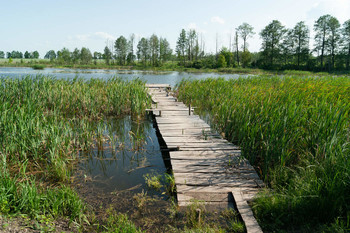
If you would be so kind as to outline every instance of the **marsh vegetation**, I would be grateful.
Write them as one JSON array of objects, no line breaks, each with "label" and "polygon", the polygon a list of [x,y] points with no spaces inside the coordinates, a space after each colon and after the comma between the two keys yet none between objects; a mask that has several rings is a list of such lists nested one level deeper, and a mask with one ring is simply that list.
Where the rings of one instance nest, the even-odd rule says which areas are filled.
[{"label": "marsh vegetation", "polygon": [[300,231],[348,231],[350,227],[349,171],[350,167],[349,158],[350,152],[349,139],[350,81],[349,77],[281,77],[261,76],[257,77],[234,80],[215,79],[197,80],[184,80],[177,87],[178,96],[180,100],[197,107],[200,112],[209,113],[213,127],[224,134],[227,139],[241,146],[244,155],[255,167],[260,176],[270,187],[254,201],[253,208],[258,219],[263,228],[268,231],[296,230]]}]

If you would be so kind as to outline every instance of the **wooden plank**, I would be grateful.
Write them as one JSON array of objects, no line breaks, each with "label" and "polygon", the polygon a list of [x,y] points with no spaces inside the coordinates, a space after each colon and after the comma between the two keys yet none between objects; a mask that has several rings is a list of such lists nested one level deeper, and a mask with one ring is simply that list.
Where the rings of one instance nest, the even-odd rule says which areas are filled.
[{"label": "wooden plank", "polygon": [[188,192],[184,193],[178,193],[177,196],[179,202],[188,202],[192,200],[196,200],[208,202],[233,202],[234,200],[232,195],[231,192]]},{"label": "wooden plank", "polygon": [[206,184],[208,183],[218,185],[223,183],[226,184],[226,183],[230,184],[231,182],[235,184],[237,182],[248,182],[253,181],[254,184],[256,184],[254,181],[260,182],[260,178],[258,176],[255,172],[243,173],[224,173],[220,174],[216,173],[195,173],[189,172],[187,173],[178,173],[174,174],[175,182],[179,183],[180,184],[188,184],[186,185],[193,184],[193,185],[200,184]]},{"label": "wooden plank", "polygon": [[238,168],[232,169],[221,167],[212,166],[206,167],[194,167],[182,166],[176,165],[178,166],[172,166],[173,173],[190,173],[188,172],[197,173],[217,173],[226,174],[232,172],[238,172],[237,169],[239,169],[239,171],[243,172],[247,170],[248,172],[252,172],[252,170],[248,168]]},{"label": "wooden plank", "polygon": [[210,151],[178,151],[170,152],[170,155],[173,156],[189,156],[187,157],[196,156],[201,156],[210,158],[212,155],[212,157],[224,155],[233,156],[241,155],[240,150],[226,151],[221,151],[219,150],[214,152]]},{"label": "wooden plank", "polygon": [[177,137],[179,138],[173,137],[163,137],[164,141],[165,141],[168,143],[202,143],[219,142],[227,142],[226,140],[218,138],[212,138],[205,140],[204,137],[194,137],[188,136],[190,137]]},{"label": "wooden plank", "polygon": [[148,88],[170,88],[171,87],[170,84],[146,84],[144,85]]},{"label": "wooden plank", "polygon": [[236,204],[237,208],[245,224],[247,231],[247,233],[261,233],[263,232],[260,227],[254,216],[252,211],[246,200],[245,201],[241,193],[241,192],[238,191],[234,189],[232,191]]}]

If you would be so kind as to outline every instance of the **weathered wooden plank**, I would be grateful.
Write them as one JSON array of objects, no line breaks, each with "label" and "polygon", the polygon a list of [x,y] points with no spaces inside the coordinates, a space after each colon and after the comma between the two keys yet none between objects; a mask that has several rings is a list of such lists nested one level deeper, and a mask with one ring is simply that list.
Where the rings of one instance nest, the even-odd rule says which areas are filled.
[{"label": "weathered wooden plank", "polygon": [[226,140],[218,138],[212,138],[205,140],[204,137],[194,137],[188,136],[190,137],[163,137],[164,141],[168,143],[201,143],[222,142],[227,142]]},{"label": "weathered wooden plank", "polygon": [[231,192],[188,192],[184,193],[178,193],[177,196],[179,202],[188,202],[192,200],[196,200],[208,202],[233,202],[234,200],[232,195]]},{"label": "weathered wooden plank", "polygon": [[233,195],[236,203],[237,208],[245,224],[247,231],[247,233],[262,233],[262,231],[258,223],[255,218],[251,209],[246,200],[244,200],[243,196],[240,191],[233,189],[232,192]]},{"label": "weathered wooden plank", "polygon": [[146,84],[144,85],[148,88],[170,88],[171,87],[170,84]]},{"label": "weathered wooden plank", "polygon": [[208,157],[208,158],[212,156],[212,157],[224,155],[232,156],[236,156],[241,154],[240,150],[224,151],[219,150],[214,152],[212,151],[178,151],[170,152],[170,155],[173,156],[188,156],[189,158],[192,156],[199,156]]},{"label": "weathered wooden plank", "polygon": [[180,184],[194,184],[194,185],[198,183],[202,184],[206,184],[208,183],[217,185],[223,183],[231,183],[239,182],[254,181],[254,184],[256,180],[258,183],[260,179],[255,172],[243,173],[224,173],[220,174],[216,173],[195,173],[189,172],[187,173],[178,173],[174,174],[175,179],[175,183],[176,182]]}]

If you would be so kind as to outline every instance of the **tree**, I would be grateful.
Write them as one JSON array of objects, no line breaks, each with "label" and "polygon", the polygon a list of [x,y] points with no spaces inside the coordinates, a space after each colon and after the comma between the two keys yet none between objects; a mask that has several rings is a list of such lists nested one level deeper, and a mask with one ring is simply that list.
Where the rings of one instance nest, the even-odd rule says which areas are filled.
[{"label": "tree", "polygon": [[286,31],[283,25],[277,20],[274,20],[264,28],[260,33],[260,35],[263,41],[262,44],[262,50],[263,50],[262,54],[266,63],[267,63],[268,60],[271,68],[274,66],[274,62],[280,53],[280,46],[281,40]]},{"label": "tree", "polygon": [[0,59],[4,59],[5,58],[5,54],[4,51],[0,51]]},{"label": "tree", "polygon": [[31,54],[27,51],[25,51],[24,56],[25,59],[27,59],[31,58]]},{"label": "tree", "polygon": [[102,59],[103,57],[103,55],[99,52],[95,51],[93,54],[93,59]]},{"label": "tree", "polygon": [[222,68],[226,67],[227,63],[226,62],[225,57],[224,55],[220,53],[218,57],[218,61],[217,64],[218,68]]},{"label": "tree", "polygon": [[340,27],[340,23],[339,22],[336,18],[331,16],[329,19],[328,24],[329,31],[330,33],[328,38],[327,43],[329,46],[330,53],[331,57],[331,69],[334,69],[335,59],[335,54],[337,50],[339,45],[340,35],[339,31]]},{"label": "tree", "polygon": [[242,38],[243,42],[243,52],[246,51],[248,45],[247,43],[247,39],[253,36],[256,33],[252,30],[255,29],[250,25],[247,23],[243,23],[243,24],[239,26],[236,30],[239,36]]},{"label": "tree", "polygon": [[284,65],[290,65],[294,53],[295,47],[295,43],[293,39],[293,30],[286,30],[286,32],[283,38],[283,40],[280,46],[281,50],[281,54],[283,58],[284,62]]},{"label": "tree", "polygon": [[247,48],[244,52],[243,50],[241,57],[242,57],[241,61],[243,69],[244,68],[249,66],[251,62],[252,58],[251,54],[248,50]]},{"label": "tree", "polygon": [[343,48],[346,54],[347,54],[346,63],[346,69],[349,70],[350,68],[350,20],[347,20],[343,25],[343,27],[341,31],[342,33],[342,40]]},{"label": "tree", "polygon": [[112,54],[109,48],[107,47],[109,46],[105,46],[104,51],[104,52],[103,56],[107,65],[111,64],[110,63],[111,58],[112,60]]},{"label": "tree", "polygon": [[49,50],[51,51],[48,51],[44,57],[46,59],[50,59],[51,61],[56,58],[56,54],[54,50]]},{"label": "tree", "polygon": [[233,55],[227,48],[223,47],[220,52],[220,54],[224,56],[226,64],[227,67],[232,67],[233,65],[232,60],[233,62]]},{"label": "tree", "polygon": [[118,62],[119,65],[124,65],[126,64],[126,60],[128,45],[127,40],[124,36],[120,36],[115,42],[115,46],[114,44],[116,54],[116,58]]},{"label": "tree", "polygon": [[83,46],[80,53],[80,57],[82,64],[88,65],[87,64],[91,63],[92,59],[92,55],[89,49],[84,47]]},{"label": "tree", "polygon": [[188,60],[191,61],[193,61],[194,57],[194,52],[195,42],[197,39],[197,34],[195,30],[191,28],[187,34],[187,38],[186,43]]},{"label": "tree", "polygon": [[128,46],[127,59],[127,63],[130,64],[134,64],[135,57],[134,50],[134,44],[135,36],[136,35],[132,34],[131,33],[130,38],[128,42]]},{"label": "tree", "polygon": [[167,61],[171,58],[172,52],[171,48],[170,47],[169,42],[164,38],[160,38],[159,43],[159,58],[161,63],[163,63]]},{"label": "tree", "polygon": [[176,52],[179,60],[182,61],[182,65],[185,65],[185,55],[187,40],[186,32],[183,28],[182,30],[177,41],[176,48]]},{"label": "tree", "polygon": [[38,59],[39,57],[39,52],[38,51],[34,51],[32,54],[32,56],[34,59]]},{"label": "tree", "polygon": [[146,38],[142,37],[140,41],[138,42],[137,49],[137,56],[140,61],[141,59],[141,61],[144,66],[147,65],[147,61],[149,56],[149,42]]},{"label": "tree", "polygon": [[75,48],[73,52],[71,54],[71,59],[74,64],[78,63],[81,58],[81,53],[79,49],[77,48]]},{"label": "tree", "polygon": [[320,56],[320,65],[321,69],[323,68],[323,64],[325,51],[326,47],[326,41],[328,33],[328,23],[330,19],[331,16],[329,15],[324,15],[320,17],[319,18],[315,23],[314,25],[315,37],[315,50],[321,53]]},{"label": "tree", "polygon": [[159,40],[158,38],[154,33],[150,38],[149,40],[150,54],[152,65],[152,66],[156,66],[158,65],[159,53]]},{"label": "tree", "polygon": [[234,40],[235,42],[234,43],[236,50],[236,59],[238,67],[240,65],[239,56],[239,50],[238,37],[238,33],[236,30]]},{"label": "tree", "polygon": [[64,48],[63,49],[57,52],[57,55],[59,62],[64,63],[69,63],[71,60],[71,54],[69,50],[70,49]]},{"label": "tree", "polygon": [[292,35],[291,35],[295,44],[295,53],[297,60],[297,64],[298,70],[300,67],[300,63],[305,60],[308,56],[309,52],[309,28],[305,25],[304,21],[299,21],[292,30]]}]

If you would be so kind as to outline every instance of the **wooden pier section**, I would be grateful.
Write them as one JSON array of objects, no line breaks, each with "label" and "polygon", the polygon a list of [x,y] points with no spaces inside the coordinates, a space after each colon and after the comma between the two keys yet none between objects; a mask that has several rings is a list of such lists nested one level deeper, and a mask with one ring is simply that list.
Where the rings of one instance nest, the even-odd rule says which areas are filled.
[{"label": "wooden pier section", "polygon": [[166,84],[147,84],[149,94],[152,98],[152,109],[149,109],[155,116],[157,126],[160,134],[166,145],[165,150],[169,151],[170,161],[175,180],[178,202],[179,206],[185,206],[191,204],[193,200],[203,201],[205,205],[210,206],[227,208],[235,206],[238,210],[245,224],[248,233],[257,232],[263,232],[258,224],[248,203],[264,185],[253,168],[246,159],[241,156],[241,152],[239,148],[226,140],[222,139],[220,135],[211,129],[208,124],[197,116],[193,114],[193,108],[177,101],[175,97],[169,94],[170,86]]}]

